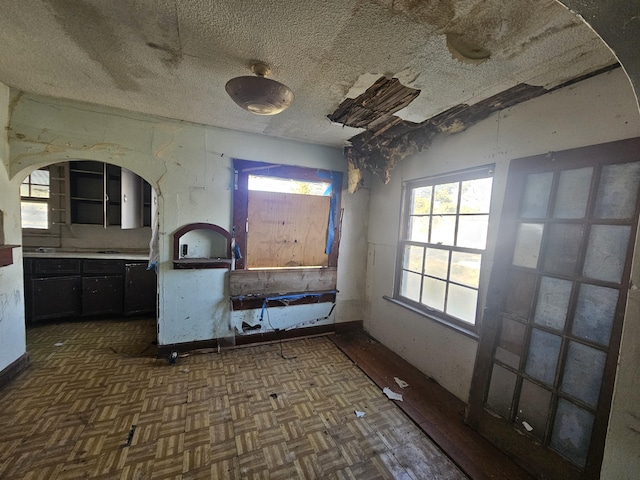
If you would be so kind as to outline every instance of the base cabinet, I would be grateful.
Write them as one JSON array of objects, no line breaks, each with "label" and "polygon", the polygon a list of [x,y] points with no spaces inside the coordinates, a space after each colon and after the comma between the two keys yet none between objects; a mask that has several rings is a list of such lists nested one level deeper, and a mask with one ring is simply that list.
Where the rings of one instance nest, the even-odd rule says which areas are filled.
[{"label": "base cabinet", "polygon": [[52,259],[25,258],[25,307],[27,321],[31,322],[68,317],[84,317],[100,315],[127,315],[156,314],[156,302],[157,278],[154,270],[147,270],[147,262],[116,259]]},{"label": "base cabinet", "polygon": [[80,295],[81,287],[81,276],[71,276],[69,277],[39,278],[32,280],[32,311],[33,320],[41,320],[53,318],[72,316],[78,316],[81,312]]},{"label": "base cabinet", "polygon": [[105,276],[101,277],[86,277],[82,279],[82,315],[88,315],[112,314],[118,315],[123,313],[123,282],[121,276]]},{"label": "base cabinet", "polygon": [[124,311],[125,315],[139,314],[152,311],[155,312],[156,306],[157,276],[154,269],[147,270],[147,264],[137,263],[127,263],[125,266],[125,282]]}]

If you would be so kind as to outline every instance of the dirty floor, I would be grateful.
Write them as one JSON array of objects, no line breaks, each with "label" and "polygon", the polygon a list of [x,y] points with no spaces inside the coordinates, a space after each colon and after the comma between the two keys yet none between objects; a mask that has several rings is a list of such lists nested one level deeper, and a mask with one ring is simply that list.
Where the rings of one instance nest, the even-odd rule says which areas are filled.
[{"label": "dirty floor", "polygon": [[[431,479],[465,479],[464,475],[405,414],[326,336],[215,352],[203,351],[180,357],[175,365],[155,357],[155,323],[154,319],[72,322],[38,326],[27,330],[31,367],[0,391],[0,478],[57,480],[83,478],[116,479]],[[355,410],[365,413],[364,417],[356,417]]]}]

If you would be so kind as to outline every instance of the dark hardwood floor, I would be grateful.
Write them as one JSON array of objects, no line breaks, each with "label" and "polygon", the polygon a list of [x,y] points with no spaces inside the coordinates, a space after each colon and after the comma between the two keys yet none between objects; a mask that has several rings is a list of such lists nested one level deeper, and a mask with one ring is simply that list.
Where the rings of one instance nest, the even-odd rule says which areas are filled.
[{"label": "dark hardwood floor", "polygon": [[[464,423],[464,414],[465,404],[434,381],[426,376],[399,356],[362,331],[341,333],[330,336],[333,342],[381,388],[388,387],[397,392],[401,392],[404,400],[395,402],[453,461],[466,475],[475,480],[530,480],[534,478]],[[396,376],[407,382],[410,386],[400,390],[394,379]]]}]

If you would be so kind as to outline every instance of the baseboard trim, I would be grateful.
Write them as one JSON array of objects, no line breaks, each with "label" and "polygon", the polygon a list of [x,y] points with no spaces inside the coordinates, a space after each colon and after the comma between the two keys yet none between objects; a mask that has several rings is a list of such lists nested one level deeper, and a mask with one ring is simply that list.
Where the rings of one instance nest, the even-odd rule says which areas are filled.
[{"label": "baseboard trim", "polygon": [[235,342],[230,342],[224,338],[162,345],[158,345],[157,350],[157,358],[168,357],[174,351],[182,353],[198,350],[206,350],[208,349],[217,350],[219,346],[223,347],[231,343],[237,346],[245,346],[306,337],[336,333],[341,333],[363,329],[363,321],[353,321],[349,322],[338,323],[285,330],[235,336]]},{"label": "baseboard trim", "polygon": [[30,361],[29,356],[26,352],[0,372],[0,388],[2,388],[7,384],[15,377],[30,366]]}]

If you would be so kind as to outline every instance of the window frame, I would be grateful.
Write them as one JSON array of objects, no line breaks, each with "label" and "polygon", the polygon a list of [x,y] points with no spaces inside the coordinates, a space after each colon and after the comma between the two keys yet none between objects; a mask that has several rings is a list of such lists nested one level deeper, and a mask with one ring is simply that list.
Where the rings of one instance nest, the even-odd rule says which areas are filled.
[{"label": "window frame", "polygon": [[[484,292],[483,287],[483,273],[486,268],[487,245],[482,249],[415,241],[409,238],[410,228],[410,221],[412,214],[412,194],[414,190],[424,187],[456,183],[460,184],[465,181],[487,178],[493,178],[496,164],[489,164],[468,169],[450,172],[438,175],[420,178],[403,182],[401,201],[400,224],[394,279],[393,297],[388,299],[397,304],[461,332],[476,337],[479,330],[481,314],[481,306]],[[416,245],[426,248],[430,246],[449,252],[446,283],[447,291],[450,284],[476,289],[477,297],[474,322],[470,323],[420,302],[401,295],[405,246]],[[452,263],[451,252],[480,254],[479,280],[477,289],[451,280],[450,272]],[[458,188],[458,200],[455,215],[455,231],[457,235],[459,222],[461,216],[460,207],[461,189]],[[487,241],[489,236],[489,227],[491,216],[491,204],[488,212],[479,215],[487,215]],[[420,274],[421,278],[420,297],[422,293],[422,280],[426,277],[430,277],[423,270]],[[433,218],[433,201],[432,197],[429,216]],[[490,197],[493,198],[493,181]]]},{"label": "window frame", "polygon": [[[21,229],[27,231],[38,233],[45,233],[50,231],[52,224],[51,211],[52,209],[51,202],[53,194],[52,189],[52,172],[48,165],[34,170],[27,175],[20,184],[20,191],[24,185],[28,185],[29,189],[29,195],[24,196],[20,192],[21,218]],[[24,202],[37,203],[46,205],[46,220],[47,226],[43,228],[33,227],[23,227],[22,210],[22,206]],[[32,196],[32,186],[37,185],[44,186],[45,184],[36,183],[32,182],[32,175],[39,171],[48,171],[49,182],[46,186],[48,187],[48,196],[44,197]]]},{"label": "window frame", "polygon": [[[333,239],[331,251],[328,255],[328,263],[327,268],[336,268],[339,250],[340,234],[340,217],[343,173],[339,172],[309,167],[305,167],[237,159],[233,159],[234,186],[232,230],[236,245],[240,248],[243,258],[236,259],[235,268],[241,270],[246,269],[244,254],[247,250],[248,204],[248,179],[250,175],[257,175],[313,182],[331,182],[333,186],[333,194],[336,200],[332,201],[333,219]],[[260,267],[252,270],[261,271]]]}]

